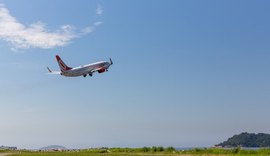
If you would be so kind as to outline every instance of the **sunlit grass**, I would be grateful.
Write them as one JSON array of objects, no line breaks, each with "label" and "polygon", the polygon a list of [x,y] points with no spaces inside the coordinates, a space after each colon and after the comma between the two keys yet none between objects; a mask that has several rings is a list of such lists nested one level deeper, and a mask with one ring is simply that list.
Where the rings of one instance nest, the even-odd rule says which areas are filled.
[{"label": "sunlit grass", "polygon": [[265,156],[269,155],[270,156],[270,149],[249,150],[245,150],[238,148],[231,149],[211,148],[204,148],[202,149],[198,148],[190,150],[177,151],[173,148],[167,148],[153,147],[151,148],[145,147],[143,148],[115,148],[95,149],[91,149],[76,151],[43,152],[43,151],[39,152],[27,151],[17,151],[12,155],[17,156],[141,156],[139,155],[144,156],[142,155],[149,156],[203,156]]}]

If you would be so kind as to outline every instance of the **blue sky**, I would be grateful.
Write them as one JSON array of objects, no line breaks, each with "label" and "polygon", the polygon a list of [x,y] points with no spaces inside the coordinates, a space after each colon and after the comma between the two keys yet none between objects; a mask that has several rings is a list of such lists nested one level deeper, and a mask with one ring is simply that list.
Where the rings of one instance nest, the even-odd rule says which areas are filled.
[{"label": "blue sky", "polygon": [[[21,1],[11,0],[1,0],[0,15],[0,66],[1,70],[0,83],[0,132],[1,144],[18,146],[20,148],[39,148],[46,145],[57,144],[72,148],[81,148],[107,146],[113,147],[172,146],[178,147],[199,146],[212,146],[235,134],[243,132],[259,132],[270,133],[269,110],[270,94],[270,43],[269,1],[227,0],[220,1],[212,0],[203,1],[195,0],[177,1],[179,0],[131,1],[120,0],[114,1],[107,1],[95,0],[68,1],[60,0],[56,1],[34,0]],[[75,66],[101,60],[108,60],[110,56],[115,61],[108,73],[100,74],[94,74],[93,78],[87,77],[68,78],[54,75],[47,75],[46,66],[56,70],[58,66],[55,60],[55,54],[59,54],[68,65]]]}]

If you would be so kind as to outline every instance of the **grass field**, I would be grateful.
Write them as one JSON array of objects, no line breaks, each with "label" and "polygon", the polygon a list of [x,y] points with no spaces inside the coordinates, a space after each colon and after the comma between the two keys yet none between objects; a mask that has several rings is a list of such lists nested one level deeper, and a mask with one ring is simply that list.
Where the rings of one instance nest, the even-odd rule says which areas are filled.
[{"label": "grass field", "polygon": [[61,151],[48,152],[41,151],[37,152],[29,151],[23,150],[25,151],[3,151],[6,153],[12,153],[13,156],[270,156],[270,149],[250,150],[244,150],[239,148],[229,149],[209,148],[201,149],[197,149],[182,151],[177,151],[173,149],[175,148],[159,148],[153,147],[151,148],[146,147],[142,148],[117,148],[95,149],[91,149],[76,151],[65,151],[61,152]]}]

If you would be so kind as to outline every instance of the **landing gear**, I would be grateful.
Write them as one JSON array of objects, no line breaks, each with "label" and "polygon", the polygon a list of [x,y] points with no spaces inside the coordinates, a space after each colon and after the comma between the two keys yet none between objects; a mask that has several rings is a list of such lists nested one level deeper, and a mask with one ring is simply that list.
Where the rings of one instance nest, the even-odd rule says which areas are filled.
[{"label": "landing gear", "polygon": [[92,77],[92,73],[89,73],[89,76]]},{"label": "landing gear", "polygon": [[83,77],[86,77],[88,75],[83,75]]}]

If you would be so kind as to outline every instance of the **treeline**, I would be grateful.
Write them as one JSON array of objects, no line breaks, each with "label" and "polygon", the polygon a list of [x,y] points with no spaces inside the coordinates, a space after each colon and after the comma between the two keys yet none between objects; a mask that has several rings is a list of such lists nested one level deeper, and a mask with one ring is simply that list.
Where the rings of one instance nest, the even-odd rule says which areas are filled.
[{"label": "treeline", "polygon": [[95,148],[84,150],[86,151],[96,153],[142,153],[151,152],[153,153],[158,152],[171,153],[175,153],[176,151],[177,150],[173,147],[165,147],[167,148],[160,146],[154,146],[152,147],[133,148],[109,148],[105,147],[99,148]]},{"label": "treeline", "polygon": [[[270,155],[270,149],[263,149],[253,150],[241,149],[240,147],[234,148],[198,148],[187,150],[175,150],[175,148],[171,147],[166,148],[159,146],[160,147],[153,146],[155,147],[130,148],[94,148],[81,150],[61,151],[35,151],[21,150],[17,150],[16,153],[21,153],[18,155],[23,156],[32,156],[30,155],[36,156],[40,155],[41,156],[53,155],[64,156],[68,155],[71,156],[80,156],[93,155],[93,156],[107,154],[114,156],[117,155],[124,155],[122,156],[129,155],[177,155],[181,154],[186,155],[259,155],[261,156],[266,155]],[[13,153],[15,152],[13,151],[9,151]]]},{"label": "treeline", "polygon": [[[77,155],[106,154],[119,155],[117,154],[125,155],[132,154],[130,155],[136,154],[140,154],[145,155],[143,154],[156,155],[154,154],[160,155],[158,154],[167,155],[172,155],[176,154],[176,155],[180,154],[187,155],[232,155],[236,154],[245,155],[270,155],[270,149],[268,148],[255,150],[241,149],[240,147],[234,148],[197,148],[186,150],[177,150],[173,147],[169,147],[165,148],[160,146],[158,147],[154,146],[152,147],[132,148],[105,148],[107,147],[101,148],[94,148],[75,151],[67,151],[51,152],[47,151],[47,153],[52,153],[56,154],[57,153],[68,154],[72,155],[73,152]],[[20,153],[41,153],[46,154],[46,152],[38,152],[24,151]]]},{"label": "treeline", "polygon": [[268,148],[255,150],[241,149],[240,147],[234,148],[214,148],[216,147],[210,148],[197,148],[186,150],[177,150],[173,147],[167,147],[167,148],[160,146],[155,146],[151,147],[133,148],[107,148],[105,147],[97,149],[96,148],[92,149],[85,150],[85,152],[89,153],[162,153],[181,154],[257,154],[270,155],[270,149]]},{"label": "treeline", "polygon": [[194,155],[198,154],[199,155],[206,155],[210,154],[217,155],[235,155],[233,154],[248,155],[252,154],[259,155],[270,155],[270,149],[261,149],[255,150],[241,149],[240,147],[234,148],[197,148],[186,150],[177,150],[173,147],[169,147],[165,148],[160,146],[158,147],[154,146],[152,147],[132,148],[105,148],[107,147],[101,148],[97,148],[82,150],[78,152],[83,155],[84,154],[86,155],[90,153],[102,153],[121,154],[139,154],[143,153],[148,154],[179,154],[190,155]]},{"label": "treeline", "polygon": [[193,154],[200,155],[209,155],[207,154],[214,155],[232,155],[236,154],[243,155],[270,155],[270,149],[268,148],[255,150],[249,149],[242,149],[239,147],[235,148],[226,148],[228,149],[220,148],[197,148],[190,150],[180,151],[177,153],[182,154],[195,155]]}]

